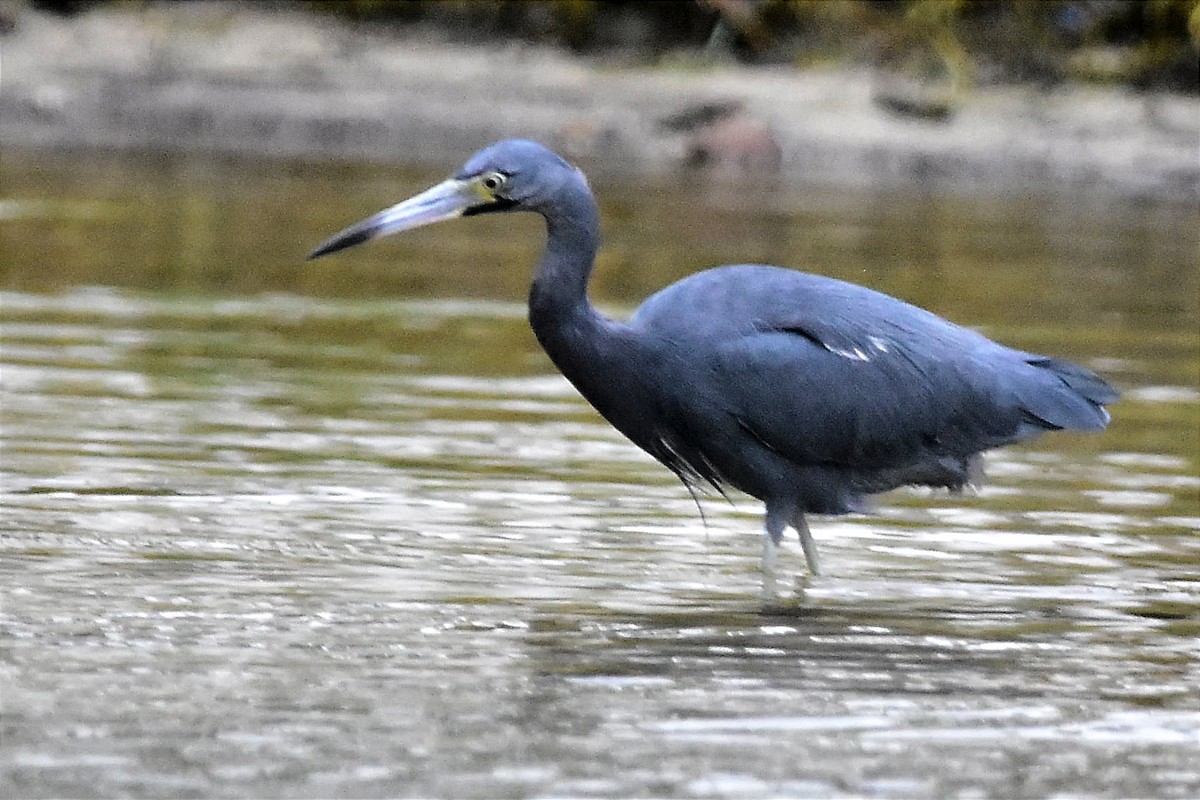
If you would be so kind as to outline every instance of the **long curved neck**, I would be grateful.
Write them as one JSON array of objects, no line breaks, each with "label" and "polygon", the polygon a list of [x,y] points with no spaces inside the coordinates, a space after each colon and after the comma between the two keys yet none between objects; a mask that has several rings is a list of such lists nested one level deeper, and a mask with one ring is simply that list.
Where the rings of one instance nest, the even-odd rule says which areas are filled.
[{"label": "long curved neck", "polygon": [[540,210],[546,222],[547,240],[545,249],[536,271],[529,294],[529,320],[537,338],[554,362],[574,383],[576,379],[571,373],[572,354],[595,343],[612,323],[601,316],[590,304],[587,292],[588,282],[599,243],[599,222],[596,204],[582,176],[577,173],[562,184],[552,203]]},{"label": "long curved neck", "polygon": [[582,175],[577,174],[556,192],[552,203],[541,209],[547,228],[547,244],[529,292],[529,321],[540,344],[561,372],[604,417],[629,438],[660,459],[664,457],[653,399],[647,392],[642,379],[655,373],[653,354],[627,325],[605,318],[588,302],[587,285],[599,243],[598,211]]}]

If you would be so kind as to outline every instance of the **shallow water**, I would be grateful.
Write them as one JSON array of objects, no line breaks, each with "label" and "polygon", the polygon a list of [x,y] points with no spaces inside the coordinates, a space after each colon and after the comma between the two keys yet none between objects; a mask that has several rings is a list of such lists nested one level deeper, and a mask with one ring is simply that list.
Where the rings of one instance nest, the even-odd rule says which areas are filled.
[{"label": "shallow water", "polygon": [[[1195,209],[1046,200],[951,200],[682,182],[634,188],[600,181],[609,240],[597,274],[596,298],[621,314],[648,292],[704,264],[745,258],[806,267],[894,292],[1012,344],[1076,359],[1108,374],[1126,393],[1102,436],[1057,435],[989,458],[990,483],[973,495],[892,492],[873,515],[813,521],[827,574],[762,600],[758,508],[746,498],[692,500],[671,476],[600,421],[536,350],[520,303],[539,238],[534,221],[469,220],[368,247],[310,266],[301,259],[313,242],[436,178],[390,169],[7,153],[0,165],[0,389],[0,587],[0,796],[97,796],[1041,796],[1200,796],[1200,361]],[[789,542],[783,569],[802,576],[800,548]]]}]

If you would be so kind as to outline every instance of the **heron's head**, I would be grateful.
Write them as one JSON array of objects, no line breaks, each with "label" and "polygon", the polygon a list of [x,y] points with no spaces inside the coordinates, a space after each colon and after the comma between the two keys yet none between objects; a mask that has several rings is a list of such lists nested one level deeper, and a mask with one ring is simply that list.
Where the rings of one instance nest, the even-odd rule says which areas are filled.
[{"label": "heron's head", "polygon": [[528,140],[505,140],[484,148],[471,157],[453,177],[415,196],[355,224],[327,239],[309,255],[309,259],[317,258],[373,239],[456,217],[515,210],[539,211],[546,206],[567,181],[583,181],[581,174],[563,159],[542,145]]}]

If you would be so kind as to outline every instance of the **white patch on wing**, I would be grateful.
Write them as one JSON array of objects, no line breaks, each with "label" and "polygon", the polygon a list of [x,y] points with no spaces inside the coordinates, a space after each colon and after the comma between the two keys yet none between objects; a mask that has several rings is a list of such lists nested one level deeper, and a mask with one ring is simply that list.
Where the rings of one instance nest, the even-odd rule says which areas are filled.
[{"label": "white patch on wing", "polygon": [[840,348],[833,347],[826,345],[827,349],[831,352],[835,354],[851,360],[866,362],[870,361],[870,356],[858,347],[849,350]]},{"label": "white patch on wing", "polygon": [[871,352],[865,351],[861,347],[843,348],[837,347],[826,344],[825,346],[828,351],[851,360],[870,363],[875,353],[888,353],[892,350],[890,343],[884,338],[872,335],[868,337]]}]

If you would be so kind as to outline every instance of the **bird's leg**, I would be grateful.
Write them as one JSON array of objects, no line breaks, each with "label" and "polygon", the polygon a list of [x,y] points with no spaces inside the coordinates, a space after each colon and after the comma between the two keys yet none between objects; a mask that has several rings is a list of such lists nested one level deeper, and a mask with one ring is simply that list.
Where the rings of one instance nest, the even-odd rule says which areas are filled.
[{"label": "bird's leg", "polygon": [[765,535],[761,569],[762,573],[762,596],[765,602],[772,603],[777,601],[779,596],[778,585],[776,574],[776,565],[778,550],[778,546],[770,535]]},{"label": "bird's leg", "polygon": [[779,546],[771,535],[764,536],[764,543],[761,567],[763,574],[774,573],[778,555]]},{"label": "bird's leg", "polygon": [[818,556],[815,542],[810,531],[803,511],[797,511],[792,519],[792,526],[797,530],[810,573],[815,576],[820,574]]},{"label": "bird's leg", "polygon": [[761,565],[764,579],[773,581],[775,576],[775,568],[779,549],[791,512],[791,508],[783,509],[768,502],[765,517],[765,531],[763,552]]}]

